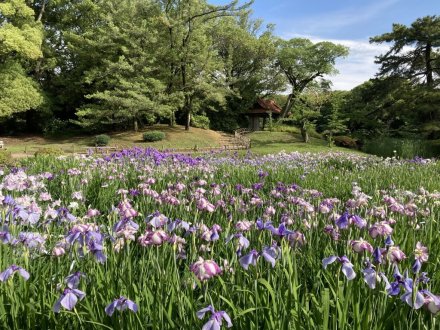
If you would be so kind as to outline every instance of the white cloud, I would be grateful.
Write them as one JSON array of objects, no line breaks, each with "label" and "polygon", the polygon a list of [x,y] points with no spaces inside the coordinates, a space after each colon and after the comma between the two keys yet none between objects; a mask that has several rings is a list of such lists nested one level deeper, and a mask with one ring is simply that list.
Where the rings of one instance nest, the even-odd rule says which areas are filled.
[{"label": "white cloud", "polygon": [[333,89],[338,90],[349,90],[375,76],[380,66],[374,63],[375,57],[388,51],[390,45],[382,44],[371,44],[366,40],[328,40],[349,47],[350,51],[349,56],[343,59],[339,59],[336,64],[339,74],[328,78],[333,82]]}]

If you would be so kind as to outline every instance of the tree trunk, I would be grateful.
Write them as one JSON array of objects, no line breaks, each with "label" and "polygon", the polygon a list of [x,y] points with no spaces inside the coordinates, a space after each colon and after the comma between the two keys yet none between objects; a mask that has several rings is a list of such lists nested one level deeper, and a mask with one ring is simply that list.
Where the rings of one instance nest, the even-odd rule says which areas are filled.
[{"label": "tree trunk", "polygon": [[134,131],[137,132],[138,132],[138,122],[136,118],[135,118],[133,123],[134,125]]},{"label": "tree trunk", "polygon": [[428,87],[432,87],[434,82],[433,77],[432,59],[431,58],[432,46],[431,42],[428,42],[426,46],[425,56],[426,68],[426,83]]},{"label": "tree trunk", "polygon": [[170,127],[174,127],[175,125],[175,111],[171,111],[170,117],[170,121],[169,125]]},{"label": "tree trunk", "polygon": [[292,91],[292,93],[288,95],[288,99],[287,100],[279,117],[280,119],[285,118],[287,114],[291,109],[295,99],[295,95]]},{"label": "tree trunk", "polygon": [[333,135],[331,131],[328,135],[328,147],[331,148],[332,148],[333,144]]},{"label": "tree trunk", "polygon": [[46,1],[47,0],[43,0],[42,3],[42,5],[38,16],[36,21],[39,22],[43,21],[42,20],[43,15],[45,11]]},{"label": "tree trunk", "polygon": [[307,129],[304,124],[301,127],[301,135],[303,139],[303,142],[308,143],[309,141],[309,135]]},{"label": "tree trunk", "polygon": [[186,120],[185,129],[187,131],[189,131],[190,127],[191,117],[191,112],[189,108],[187,111],[186,117],[187,116]]}]

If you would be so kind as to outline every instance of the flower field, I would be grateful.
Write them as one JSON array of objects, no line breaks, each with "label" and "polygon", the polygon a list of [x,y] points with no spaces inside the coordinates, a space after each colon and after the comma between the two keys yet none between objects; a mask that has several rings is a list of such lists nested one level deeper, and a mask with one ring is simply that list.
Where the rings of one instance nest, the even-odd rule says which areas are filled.
[{"label": "flower field", "polygon": [[294,153],[263,156],[224,154],[212,154],[195,157],[162,153],[152,149],[130,149],[107,156],[95,155],[56,158],[42,157],[26,161],[22,168],[0,169],[0,329],[222,329],[439,329],[440,322],[435,316],[440,309],[439,235],[440,231],[440,163],[421,159],[410,160],[384,159],[339,153],[307,154]]}]

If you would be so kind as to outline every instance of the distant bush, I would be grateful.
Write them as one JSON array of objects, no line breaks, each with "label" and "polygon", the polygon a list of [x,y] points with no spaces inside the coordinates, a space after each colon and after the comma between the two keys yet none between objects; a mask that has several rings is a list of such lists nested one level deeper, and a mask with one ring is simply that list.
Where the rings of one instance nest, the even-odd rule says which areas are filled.
[{"label": "distant bush", "polygon": [[165,137],[165,133],[160,131],[148,131],[150,132],[145,132],[143,135],[143,141],[148,142],[162,141]]},{"label": "distant bush", "polygon": [[[272,131],[277,132],[288,132],[296,135],[301,134],[301,130],[297,126],[287,125],[284,121],[280,122],[275,122],[275,120],[272,127]],[[313,128],[310,128],[308,131],[309,136],[314,138],[321,139],[324,137]]]},{"label": "distant bush", "polygon": [[111,139],[108,135],[104,134],[100,134],[102,135],[97,135],[94,140],[95,145],[98,146],[104,146],[108,145]]},{"label": "distant bush", "polygon": [[210,119],[207,117],[203,115],[193,115],[191,119],[191,124],[193,127],[205,129],[209,129],[210,127]]},{"label": "distant bush", "polygon": [[0,151],[0,166],[10,166],[14,164],[15,163],[13,158],[12,157],[11,153],[7,151]]},{"label": "distant bush", "polygon": [[357,140],[352,138],[353,137],[345,136],[334,136],[333,139],[333,141],[335,145],[340,147],[351,148],[353,149],[358,148],[358,142]]},{"label": "distant bush", "polygon": [[42,156],[59,156],[63,154],[64,154],[63,150],[59,148],[41,148],[37,151],[34,153],[35,157]]},{"label": "distant bush", "polygon": [[51,137],[63,134],[69,126],[67,121],[64,121],[60,119],[56,118],[53,119],[47,122],[43,129],[43,135],[46,137]]}]

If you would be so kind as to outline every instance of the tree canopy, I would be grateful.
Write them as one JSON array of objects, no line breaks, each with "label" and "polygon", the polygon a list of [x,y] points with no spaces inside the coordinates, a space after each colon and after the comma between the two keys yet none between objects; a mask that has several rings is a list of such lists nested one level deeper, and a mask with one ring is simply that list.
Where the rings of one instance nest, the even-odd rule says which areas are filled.
[{"label": "tree canopy", "polygon": [[343,57],[348,55],[348,48],[344,46],[325,41],[323,42],[314,43],[308,39],[300,38],[295,38],[288,40],[278,40],[277,45],[278,50],[276,60],[276,65],[286,77],[291,90],[282,112],[281,117],[285,117],[292,108],[297,97],[309,86],[313,83],[326,83],[324,76],[338,73],[334,65],[337,58]]},{"label": "tree canopy", "polygon": [[392,31],[369,39],[373,43],[393,43],[388,52],[377,57],[376,63],[381,65],[378,75],[384,77],[390,76],[406,78],[417,84],[422,83],[429,87],[436,87],[440,82],[440,16],[428,16],[418,19],[408,27],[401,24],[393,24]]},{"label": "tree canopy", "polygon": [[43,30],[40,22],[35,19],[34,10],[27,5],[26,1],[22,0],[10,0],[0,3],[0,115],[0,119],[40,106],[44,100],[42,92],[35,80],[30,75],[36,62],[42,55]]}]

